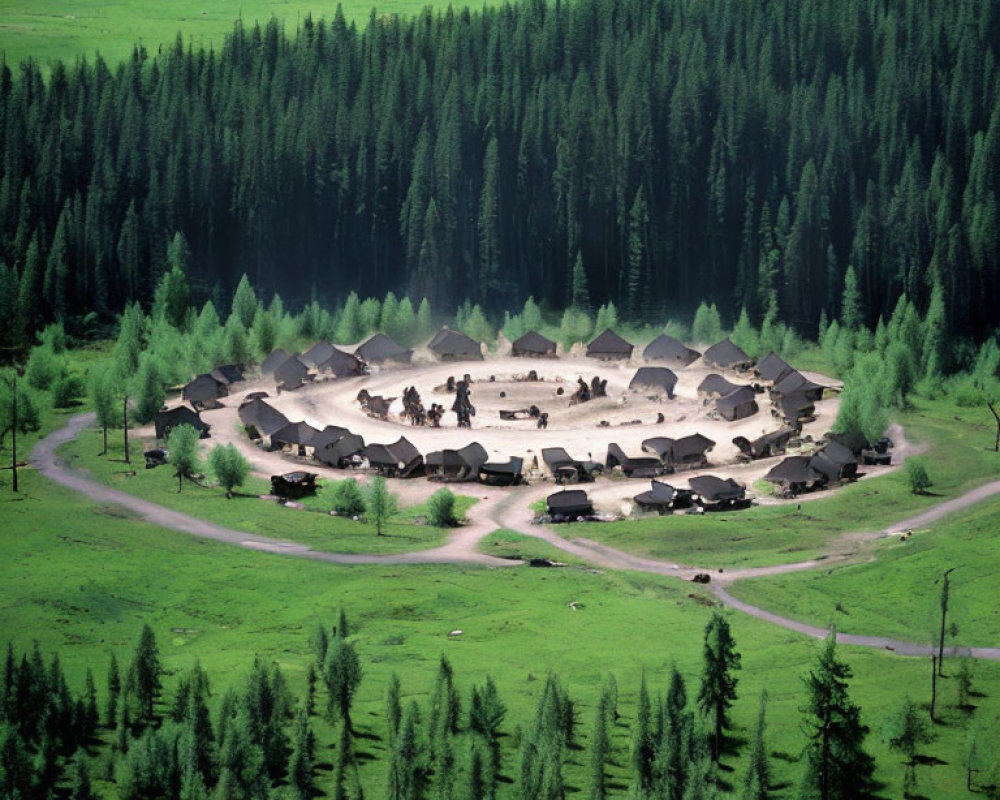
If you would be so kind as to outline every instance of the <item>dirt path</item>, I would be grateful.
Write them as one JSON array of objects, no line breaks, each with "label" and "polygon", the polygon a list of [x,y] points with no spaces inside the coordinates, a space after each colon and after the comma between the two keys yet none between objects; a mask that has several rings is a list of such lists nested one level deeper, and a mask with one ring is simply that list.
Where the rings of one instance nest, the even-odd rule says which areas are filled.
[{"label": "dirt path", "polygon": [[473,523],[457,530],[443,546],[433,549],[392,555],[339,554],[313,550],[307,546],[226,528],[165,507],[107,486],[63,465],[56,457],[55,451],[95,421],[94,413],[73,416],[65,427],[50,434],[37,444],[32,454],[32,463],[38,472],[57,483],[86,494],[96,502],[116,504],[134,511],[149,522],[195,536],[238,545],[245,548],[338,564],[400,564],[473,563],[489,566],[509,566],[519,562],[487,556],[475,550],[475,543],[493,528],[489,521],[490,506],[500,500],[499,496],[485,499],[477,507],[481,507]]},{"label": "dirt path", "polygon": [[[58,447],[74,438],[94,421],[93,413],[73,416],[65,427],[48,435],[37,444],[31,456],[34,467],[56,483],[84,493],[97,502],[121,505],[157,525],[204,538],[238,545],[250,549],[338,564],[414,564],[457,563],[490,566],[509,566],[521,563],[480,553],[475,547],[484,536],[500,527],[538,538],[567,553],[601,567],[640,571],[688,580],[704,569],[664,562],[633,555],[584,538],[565,539],[547,526],[531,524],[526,507],[552,491],[552,485],[541,484],[514,490],[477,488],[474,495],[481,499],[470,512],[470,523],[457,530],[442,547],[394,555],[350,555],[316,551],[303,545],[225,528],[113,489],[61,464],[54,453]],[[835,555],[822,559],[734,571],[716,577],[709,590],[724,604],[764,621],[814,638],[826,638],[828,631],[742,602],[725,591],[731,581],[811,569],[850,558]],[[1000,481],[994,481],[934,506],[878,532],[861,535],[865,538],[876,538],[927,525],[972,504],[1000,494]],[[870,637],[837,633],[838,642],[887,650],[906,655],[930,655],[934,648],[883,637]],[[946,651],[1000,662],[1000,648],[951,648]]]}]

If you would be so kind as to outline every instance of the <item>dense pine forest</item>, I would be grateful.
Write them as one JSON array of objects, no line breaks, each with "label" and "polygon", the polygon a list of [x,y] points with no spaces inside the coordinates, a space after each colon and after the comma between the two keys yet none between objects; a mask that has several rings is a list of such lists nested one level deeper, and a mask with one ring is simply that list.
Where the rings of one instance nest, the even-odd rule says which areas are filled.
[{"label": "dense pine forest", "polygon": [[294,305],[315,297],[337,305],[351,292],[380,296],[390,289],[447,308],[467,299],[491,312],[518,307],[530,294],[549,307],[612,301],[635,322],[691,313],[700,300],[714,301],[729,322],[745,307],[755,323],[769,310],[812,337],[822,312],[836,316],[848,266],[857,273],[865,323],[888,318],[902,293],[923,310],[938,286],[950,333],[981,338],[1000,324],[1000,91],[997,62],[1000,8],[989,0],[866,2],[667,0],[632,2],[529,0],[477,11],[450,9],[410,19],[373,15],[362,31],[336,15],[296,26],[238,24],[219,52],[193,50],[181,42],[154,55],[137,48],[130,62],[110,65],[99,58],[43,69],[30,61],[0,70],[0,315],[17,321],[4,336],[9,348],[49,320],[94,312],[109,319],[133,299],[147,304],[168,264],[168,245],[180,231],[190,249],[189,282],[203,297],[228,295],[245,271],[261,293],[277,292]]}]

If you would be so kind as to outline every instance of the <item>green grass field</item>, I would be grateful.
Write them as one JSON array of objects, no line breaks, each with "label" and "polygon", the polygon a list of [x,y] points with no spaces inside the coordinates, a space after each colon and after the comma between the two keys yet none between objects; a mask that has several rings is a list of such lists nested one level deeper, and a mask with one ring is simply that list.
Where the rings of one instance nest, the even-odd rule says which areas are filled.
[{"label": "green grass field", "polygon": [[659,559],[712,568],[749,567],[806,560],[820,554],[843,533],[878,530],[1000,475],[1000,456],[992,450],[995,427],[987,409],[962,409],[947,402],[914,398],[914,408],[898,417],[909,440],[930,446],[932,455],[926,461],[933,484],[930,495],[912,495],[905,473],[900,471],[873,480],[863,479],[821,499],[811,499],[801,505],[761,506],[741,511],[693,515],[677,515],[603,524],[560,525],[560,535],[586,537],[629,552]]},{"label": "green grass field", "polygon": [[[314,19],[332,18],[337,4],[292,0],[175,0],[160,4],[145,3],[138,0],[114,0],[110,2],[92,2],[88,0],[58,0],[48,3],[0,0],[0,48],[10,65],[31,57],[44,66],[58,59],[71,63],[82,55],[92,60],[95,52],[111,63],[130,57],[134,44],[141,43],[150,54],[155,54],[161,46],[173,44],[178,33],[194,47],[221,49],[225,36],[232,31],[234,23],[240,17],[247,26],[257,21],[263,24],[273,17],[283,22],[287,34],[293,35],[301,20],[310,12]],[[345,18],[362,26],[367,23],[373,6],[379,14],[414,14],[432,3],[421,0],[383,0],[377,3],[348,0],[342,3]]]},{"label": "green grass field", "polygon": [[[309,510],[294,510],[257,497],[269,491],[269,485],[263,479],[251,477],[238,496],[230,499],[217,487],[185,481],[181,491],[169,465],[149,470],[144,469],[140,448],[132,444],[132,466],[124,464],[121,432],[112,432],[109,441],[109,457],[100,457],[102,433],[92,427],[60,449],[60,455],[67,464],[85,471],[98,480],[134,495],[227,527],[270,537],[302,543],[314,549],[331,552],[388,554],[430,548],[442,544],[447,536],[447,530],[414,523],[427,512],[424,506],[404,507],[386,526],[382,536],[377,536],[373,525],[330,515],[332,485],[323,485],[315,496],[303,502]],[[474,502],[471,498],[457,497],[456,512],[461,517]]]},{"label": "green grass field", "polygon": [[[380,796],[385,778],[381,714],[383,692],[392,671],[401,675],[405,698],[426,702],[440,653],[451,659],[462,693],[492,674],[509,709],[504,738],[505,775],[516,774],[515,729],[529,720],[546,674],[557,673],[577,702],[581,747],[586,748],[598,690],[607,673],[614,672],[620,688],[623,724],[615,730],[612,780],[620,785],[629,757],[629,724],[641,672],[645,670],[654,694],[664,689],[669,665],[674,661],[689,680],[689,698],[696,694],[702,630],[710,612],[705,597],[670,579],[569,567],[555,570],[434,567],[336,567],[247,551],[166,531],[52,486],[28,470],[23,500],[4,494],[0,510],[5,521],[0,546],[5,581],[0,582],[0,634],[22,649],[38,638],[46,653],[57,648],[74,690],[80,688],[85,667],[94,669],[100,690],[110,652],[126,661],[143,621],[154,627],[167,671],[166,695],[197,656],[212,677],[216,702],[227,686],[242,681],[255,655],[280,663],[294,691],[302,694],[309,635],[319,622],[333,623],[342,605],[357,628],[356,642],[366,670],[354,714],[366,751],[378,758],[361,768],[366,796]],[[794,786],[801,772],[797,759],[804,741],[798,722],[804,675],[821,644],[739,615],[730,618],[743,658],[735,734],[747,737],[761,687],[770,691],[769,742],[777,783]],[[903,767],[879,740],[882,721],[906,692],[923,701],[926,664],[878,652],[841,648],[856,673],[852,691],[873,731],[868,745],[878,759],[888,796],[898,789]],[[949,764],[921,770],[921,791],[934,798],[964,797],[962,713],[947,707],[937,740],[924,750]],[[976,717],[991,719],[1000,709],[1000,666],[978,664],[975,687],[984,694]],[[566,783],[586,791],[586,750],[571,752]],[[726,779],[737,783],[744,768],[741,757],[726,758]],[[319,723],[320,751],[328,753],[333,734]],[[946,679],[940,692],[946,705],[955,691]],[[516,797],[512,785],[502,786],[502,797]]]},{"label": "green grass field", "polygon": [[936,640],[940,616],[939,599],[941,574],[948,568],[957,567],[951,578],[949,616],[958,626],[957,642],[969,646],[996,646],[1000,641],[1000,609],[996,602],[996,576],[1000,569],[1000,500],[981,503],[957,517],[944,520],[928,529],[915,531],[906,542],[894,536],[879,543],[873,562],[788,575],[736,582],[732,591],[735,596],[771,610],[820,625],[835,623],[839,629],[850,633],[890,636],[918,642]]}]

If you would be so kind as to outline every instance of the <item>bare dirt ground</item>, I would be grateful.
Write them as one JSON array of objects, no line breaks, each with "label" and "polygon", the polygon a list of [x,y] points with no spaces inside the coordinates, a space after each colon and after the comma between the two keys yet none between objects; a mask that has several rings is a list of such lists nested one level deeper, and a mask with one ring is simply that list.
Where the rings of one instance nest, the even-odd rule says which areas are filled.
[{"label": "bare dirt ground", "polygon": [[[504,461],[513,455],[522,457],[532,482],[547,477],[540,451],[546,447],[564,447],[574,459],[604,461],[609,443],[618,443],[628,455],[641,456],[641,441],[656,436],[679,438],[698,432],[716,441],[708,468],[663,478],[682,487],[690,476],[714,473],[750,485],[762,478],[781,457],[744,464],[737,463],[738,449],[731,442],[737,435],[752,439],[780,427],[766,394],[758,395],[759,413],[741,421],[727,422],[714,414],[714,401],[705,402],[697,396],[697,386],[711,370],[700,361],[676,372],[678,379],[674,400],[629,391],[628,385],[642,361],[603,362],[577,355],[554,360],[505,357],[442,364],[421,359],[411,366],[373,368],[373,375],[356,378],[322,381],[279,396],[272,382],[257,380],[222,401],[226,407],[203,413],[203,418],[212,425],[212,442],[232,442],[249,457],[256,473],[266,476],[290,469],[291,458],[261,451],[246,439],[236,411],[247,392],[269,391],[268,401],[293,421],[303,420],[316,428],[337,424],[363,436],[366,442],[390,443],[404,435],[424,454],[435,450],[460,448],[475,440],[484,446],[492,460]],[[630,511],[632,496],[648,487],[647,482],[602,480],[586,487],[597,509],[612,512]],[[426,408],[434,401],[447,408],[441,428],[414,427],[401,417],[403,389],[416,386]],[[460,380],[467,372],[473,380],[471,398],[477,410],[470,429],[458,428],[455,414],[450,410],[454,397],[442,389],[450,376]],[[830,428],[840,406],[837,396],[818,402],[816,420],[804,426],[803,435],[818,439]],[[607,380],[608,396],[570,407],[569,397],[575,390],[578,376],[589,383],[595,375]],[[373,395],[396,397],[386,422],[365,415],[355,398],[363,388]],[[395,481],[393,488],[405,503],[420,502],[439,487],[422,480]],[[548,429],[538,430],[534,420],[503,421],[498,411],[524,409],[533,405],[550,414]],[[331,478],[353,475],[363,481],[365,475],[329,469],[310,461],[308,469]],[[454,483],[453,491],[479,497],[481,489]],[[750,377],[726,370],[722,373],[733,383],[749,383]],[[807,372],[817,382],[839,387],[832,378]],[[533,383],[521,380],[532,369],[541,380]],[[664,423],[656,423],[658,413],[664,414]],[[782,502],[763,496],[760,502]],[[872,468],[869,475],[887,468]]]}]

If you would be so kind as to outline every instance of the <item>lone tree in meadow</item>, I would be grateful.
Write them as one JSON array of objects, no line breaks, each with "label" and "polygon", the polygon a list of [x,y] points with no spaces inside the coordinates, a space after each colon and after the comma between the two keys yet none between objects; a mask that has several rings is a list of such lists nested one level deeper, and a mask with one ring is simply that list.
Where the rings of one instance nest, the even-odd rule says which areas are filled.
[{"label": "lone tree in meadow", "polygon": [[906,697],[897,712],[888,721],[885,731],[886,742],[892,750],[899,752],[906,757],[903,785],[904,796],[908,796],[917,787],[916,766],[917,749],[920,745],[931,742],[933,737],[929,724],[923,713],[910,698]]},{"label": "lone tree in meadow", "polygon": [[906,469],[907,475],[912,494],[922,495],[925,494],[932,484],[925,465],[921,460],[910,458],[907,461]]},{"label": "lone tree in meadow", "polygon": [[706,626],[704,640],[704,658],[701,685],[698,698],[699,708],[710,718],[711,732],[711,752],[713,760],[718,761],[723,744],[724,730],[728,725],[727,712],[736,697],[737,679],[731,674],[740,668],[741,656],[736,650],[728,622],[720,613],[715,612]]},{"label": "lone tree in meadow", "polygon": [[2,446],[7,434],[11,434],[11,453],[12,491],[18,492],[17,451],[17,434],[37,431],[40,427],[40,417],[30,391],[15,370],[7,370],[0,377],[0,446]]},{"label": "lone tree in meadow", "polygon": [[375,524],[377,535],[382,536],[383,528],[388,519],[396,511],[396,503],[395,496],[389,491],[384,477],[375,476],[370,484],[366,506],[369,520]]},{"label": "lone tree in meadow", "polygon": [[168,459],[175,469],[174,475],[178,478],[178,494],[182,491],[183,478],[192,479],[199,466],[198,447],[199,432],[191,425],[183,424],[172,429],[167,440]]},{"label": "lone tree in meadow", "polygon": [[800,797],[818,800],[859,800],[870,796],[875,766],[874,759],[863,750],[863,743],[869,729],[861,723],[861,709],[849,698],[847,681],[852,675],[850,667],[836,657],[836,634],[831,632],[815,666],[806,677],[807,704],[804,709],[806,730],[809,740],[806,751],[806,769]]},{"label": "lone tree in meadow", "polygon": [[224,445],[216,445],[209,454],[209,462],[212,469],[220,486],[225,489],[227,498],[231,499],[233,495],[233,489],[238,486],[242,486],[248,476],[250,465],[247,460],[231,442]]},{"label": "lone tree in meadow", "polygon": [[429,524],[435,527],[455,527],[458,523],[455,513],[455,494],[446,488],[441,488],[428,499],[428,513],[427,520]]}]

